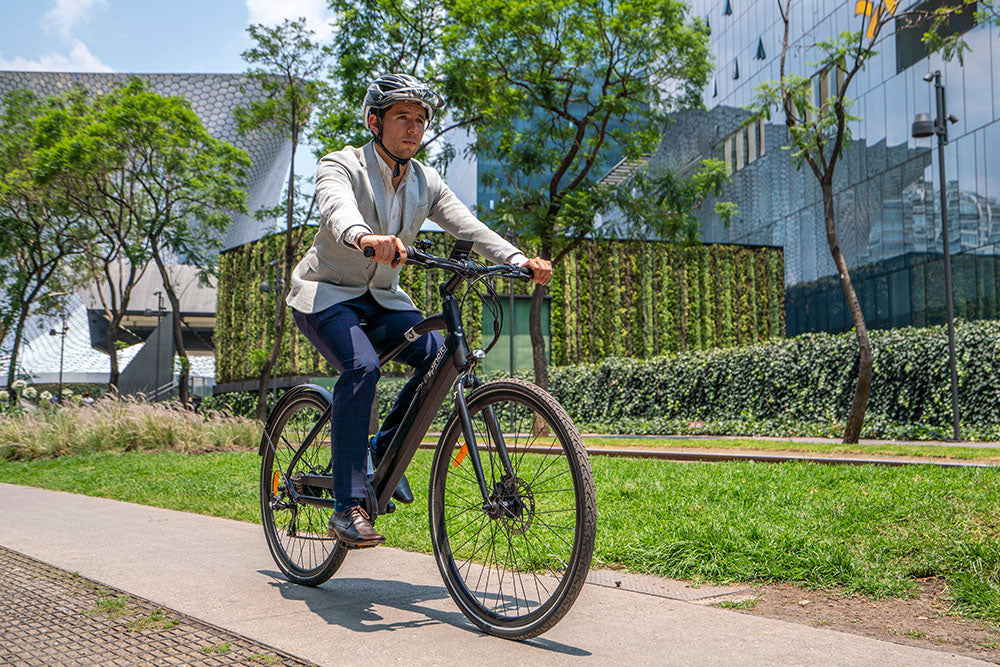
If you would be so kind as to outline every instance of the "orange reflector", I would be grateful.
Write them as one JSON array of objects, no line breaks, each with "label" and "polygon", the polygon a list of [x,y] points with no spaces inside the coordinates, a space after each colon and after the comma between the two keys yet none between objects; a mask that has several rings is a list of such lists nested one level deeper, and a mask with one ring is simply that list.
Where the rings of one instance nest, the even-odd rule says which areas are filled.
[{"label": "orange reflector", "polygon": [[453,461],[453,466],[458,467],[462,462],[468,453],[468,448],[467,443],[463,443]]},{"label": "orange reflector", "polygon": [[279,481],[279,471],[274,471],[272,478],[272,495],[276,497],[278,493]]}]

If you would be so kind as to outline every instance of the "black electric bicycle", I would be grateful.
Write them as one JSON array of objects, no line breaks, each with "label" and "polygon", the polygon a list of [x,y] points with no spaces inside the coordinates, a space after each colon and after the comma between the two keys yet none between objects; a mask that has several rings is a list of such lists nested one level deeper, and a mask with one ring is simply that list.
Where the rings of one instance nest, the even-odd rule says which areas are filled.
[{"label": "black electric bicycle", "polygon": [[[446,330],[446,340],[422,381],[388,449],[371,478],[365,508],[371,519],[392,510],[391,495],[449,393],[456,404],[436,444],[429,489],[430,532],[436,560],[448,591],[464,614],[485,633],[516,640],[535,637],[553,627],[569,610],[584,585],[594,548],[596,519],[595,491],[589,461],[580,436],[563,407],[549,394],[531,383],[513,379],[481,383],[475,375],[476,366],[498,339],[502,318],[499,298],[491,282],[494,277],[529,279],[529,271],[508,265],[488,266],[469,259],[472,243],[460,240],[449,259],[426,254],[429,244],[407,249],[407,264],[444,269],[452,275],[440,286],[443,310],[411,328],[397,347],[380,357],[383,365],[419,336],[431,330]],[[328,522],[333,509],[330,437],[331,393],[323,387],[303,384],[288,391],[272,410],[261,441],[260,501],[267,544],[276,564],[292,583],[317,586],[333,576],[351,547],[328,535]],[[461,306],[471,293],[495,313],[495,336],[486,351],[469,349],[462,326]],[[463,284],[469,286],[461,300],[455,293]]]}]

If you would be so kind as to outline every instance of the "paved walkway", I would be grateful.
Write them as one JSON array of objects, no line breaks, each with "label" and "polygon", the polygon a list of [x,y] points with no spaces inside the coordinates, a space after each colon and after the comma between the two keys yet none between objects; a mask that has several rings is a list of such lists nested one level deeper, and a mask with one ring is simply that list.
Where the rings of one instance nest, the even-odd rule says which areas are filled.
[{"label": "paved walkway", "polygon": [[[467,622],[448,597],[431,556],[386,547],[350,554],[335,578],[315,590],[288,584],[278,573],[266,549],[259,525],[0,483],[0,545],[103,584],[133,594],[181,614],[320,665],[371,663],[483,664],[487,665],[588,663],[593,664],[798,665],[802,664],[861,665],[939,665],[982,664],[972,659],[724,610],[652,594],[588,584],[568,616],[549,633],[529,642],[514,643],[482,635]],[[0,645],[8,646],[12,639],[0,635]],[[22,629],[29,632],[35,625],[28,621]]]}]

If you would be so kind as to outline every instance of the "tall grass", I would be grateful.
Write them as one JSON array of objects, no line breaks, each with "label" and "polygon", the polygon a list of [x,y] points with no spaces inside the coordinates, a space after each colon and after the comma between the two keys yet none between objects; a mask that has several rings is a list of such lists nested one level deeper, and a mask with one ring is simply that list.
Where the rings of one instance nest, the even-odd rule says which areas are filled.
[{"label": "tall grass", "polygon": [[107,451],[116,452],[155,450],[174,450],[182,453],[253,448],[260,440],[260,426],[255,421],[221,412],[194,413],[175,403],[150,403],[130,398],[105,397],[89,405],[49,406],[0,414],[0,461],[30,460]]}]

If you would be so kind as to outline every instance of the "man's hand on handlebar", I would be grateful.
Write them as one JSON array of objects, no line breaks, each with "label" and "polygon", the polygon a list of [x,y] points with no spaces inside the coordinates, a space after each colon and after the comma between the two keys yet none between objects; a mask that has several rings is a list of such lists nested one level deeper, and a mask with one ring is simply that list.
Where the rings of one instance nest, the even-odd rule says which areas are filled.
[{"label": "man's hand on handlebar", "polygon": [[392,235],[382,235],[367,234],[359,238],[358,243],[365,255],[370,257],[375,262],[389,265],[394,268],[401,264],[406,262],[407,254],[406,248],[400,239]]},{"label": "man's hand on handlebar", "polygon": [[532,278],[533,282],[544,285],[548,283],[552,274],[552,266],[550,261],[538,257],[527,260],[521,267],[525,268],[532,270]]}]

